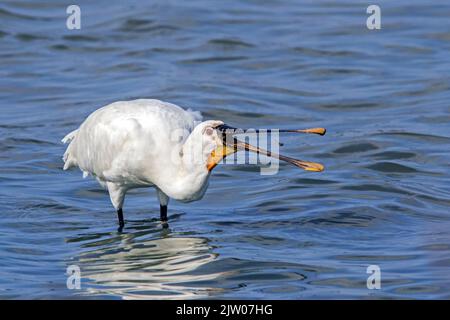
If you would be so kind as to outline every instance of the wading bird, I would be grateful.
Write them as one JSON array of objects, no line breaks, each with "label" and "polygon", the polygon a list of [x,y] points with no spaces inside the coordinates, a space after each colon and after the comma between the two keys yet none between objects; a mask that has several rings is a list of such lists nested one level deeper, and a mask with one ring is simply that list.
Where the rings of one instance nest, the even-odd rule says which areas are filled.
[{"label": "wading bird", "polygon": [[[131,101],[121,101],[110,104],[97,110],[87,117],[80,127],[66,135],[62,141],[69,144],[63,156],[65,170],[76,166],[80,168],[84,178],[90,174],[103,186],[107,188],[112,203],[117,212],[120,230],[124,227],[123,210],[124,197],[129,189],[145,187],[155,187],[160,204],[160,217],[163,227],[167,227],[167,206],[170,198],[184,202],[189,202],[201,199],[206,191],[211,171],[224,157],[240,150],[246,150],[277,158],[309,171],[323,171],[322,164],[289,158],[251,145],[238,140],[233,135],[241,132],[217,120],[202,121],[201,113],[183,109],[173,104],[151,99],[139,99]],[[295,132],[324,134],[326,129],[320,128],[299,130],[280,130],[280,132]]]}]

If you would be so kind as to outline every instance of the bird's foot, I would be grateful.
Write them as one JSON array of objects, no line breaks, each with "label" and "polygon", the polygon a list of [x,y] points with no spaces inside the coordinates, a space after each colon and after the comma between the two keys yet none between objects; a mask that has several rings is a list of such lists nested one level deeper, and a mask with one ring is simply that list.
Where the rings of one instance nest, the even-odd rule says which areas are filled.
[{"label": "bird's foot", "polygon": [[163,229],[165,229],[169,228],[169,225],[167,220],[161,220],[161,224]]}]

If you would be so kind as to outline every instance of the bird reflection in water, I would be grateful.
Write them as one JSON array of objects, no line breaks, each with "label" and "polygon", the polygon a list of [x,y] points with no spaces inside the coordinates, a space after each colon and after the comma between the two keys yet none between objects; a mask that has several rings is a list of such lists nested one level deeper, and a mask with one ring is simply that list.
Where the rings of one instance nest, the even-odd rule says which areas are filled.
[{"label": "bird reflection in water", "polygon": [[[119,246],[114,239],[106,240],[108,245],[96,250],[85,252],[76,259],[81,269],[83,291],[93,295],[104,295],[113,296],[124,299],[178,299],[201,298],[216,293],[219,289],[207,287],[206,283],[221,276],[221,273],[213,272],[194,272],[200,267],[212,262],[217,256],[209,245],[207,239],[191,237],[175,237],[167,236],[162,238],[137,241],[136,234],[121,234]],[[91,243],[85,246],[91,246]]]}]

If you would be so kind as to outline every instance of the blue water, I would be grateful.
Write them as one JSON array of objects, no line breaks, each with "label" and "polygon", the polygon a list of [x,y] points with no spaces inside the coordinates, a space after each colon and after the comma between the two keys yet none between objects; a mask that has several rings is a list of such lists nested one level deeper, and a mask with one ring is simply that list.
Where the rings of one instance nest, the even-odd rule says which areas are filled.
[{"label": "blue water", "polygon": [[[439,1],[378,1],[382,14],[382,30],[366,29],[366,1],[264,1],[195,1],[76,1],[82,12],[82,30],[66,29],[66,3],[51,1],[1,1],[0,10],[0,298],[106,298],[110,299],[205,298],[305,299],[450,298],[450,187],[449,179],[450,149],[450,3]],[[79,171],[62,172],[63,136],[79,125],[92,111],[109,102],[139,98],[157,98],[201,111],[206,118],[221,119],[230,125],[256,128],[327,127],[327,136],[282,136],[284,154],[325,164],[326,170],[321,173],[305,172],[283,163],[277,176],[261,176],[257,166],[217,166],[211,178],[210,187],[203,201],[187,204],[172,202],[169,208],[170,230],[162,230],[159,224],[159,207],[153,189],[131,191],[125,205],[126,229],[118,234],[116,216],[106,192],[92,179],[83,180]],[[368,265],[378,265],[381,270],[381,290],[369,290],[366,285]],[[68,290],[66,269],[70,264],[81,267],[81,289]]]}]

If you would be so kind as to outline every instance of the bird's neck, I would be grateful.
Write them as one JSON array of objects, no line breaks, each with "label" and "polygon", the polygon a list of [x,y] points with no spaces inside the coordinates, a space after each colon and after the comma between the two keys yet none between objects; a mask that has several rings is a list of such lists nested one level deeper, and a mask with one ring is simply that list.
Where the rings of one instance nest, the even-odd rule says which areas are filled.
[{"label": "bird's neck", "polygon": [[195,137],[189,136],[180,149],[179,156],[179,164],[171,181],[166,184],[168,187],[164,192],[170,197],[182,201],[190,201],[199,200],[204,194],[206,190],[210,173],[206,165],[206,160],[201,145]]}]

